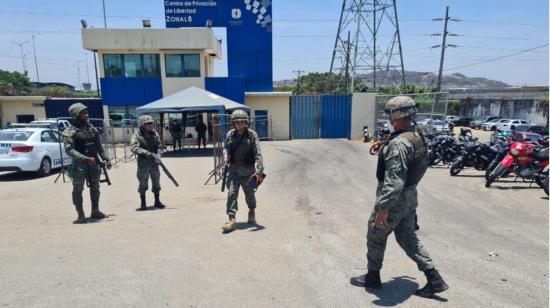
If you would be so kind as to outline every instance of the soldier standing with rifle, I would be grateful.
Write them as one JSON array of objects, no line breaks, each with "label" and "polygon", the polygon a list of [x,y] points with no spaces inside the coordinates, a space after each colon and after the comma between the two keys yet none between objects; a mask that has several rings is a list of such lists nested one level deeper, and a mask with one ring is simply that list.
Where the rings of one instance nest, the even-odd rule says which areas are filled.
[{"label": "soldier standing with rifle", "polygon": [[226,209],[230,220],[221,227],[224,232],[230,232],[236,230],[236,215],[238,208],[237,198],[238,200],[239,187],[242,187],[245,194],[245,199],[249,209],[248,216],[248,224],[256,224],[255,212],[256,204],[255,191],[247,183],[253,177],[255,181],[259,184],[263,181],[264,176],[263,171],[264,171],[263,158],[257,133],[247,127],[248,121],[248,116],[245,111],[237,110],[230,116],[235,128],[229,131],[226,138],[224,150],[224,162],[228,171],[228,186],[229,188]]},{"label": "soldier standing with rifle", "polygon": [[419,270],[424,272],[427,278],[427,283],[423,288],[416,291],[417,296],[430,297],[449,288],[439,273],[435,264],[417,236],[415,229],[416,211],[418,204],[416,187],[428,168],[429,160],[426,141],[420,131],[414,127],[412,118],[416,113],[416,104],[412,98],[404,96],[398,96],[389,100],[384,110],[389,118],[388,125],[391,133],[389,142],[383,146],[380,151],[377,170],[378,185],[376,195],[376,202],[368,223],[367,244],[368,273],[351,279],[351,284],[362,287],[378,289],[382,287],[380,276],[388,236],[394,231],[397,242],[410,258],[416,263]]},{"label": "soldier standing with rifle", "polygon": [[72,159],[72,162],[68,170],[68,174],[72,179],[73,188],[72,197],[78,216],[74,223],[79,224],[86,222],[85,214],[83,208],[83,199],[82,194],[84,187],[86,181],[90,189],[91,207],[91,218],[102,219],[107,216],[99,210],[100,184],[100,177],[102,169],[100,159],[105,161],[105,165],[109,170],[112,165],[108,158],[100,141],[99,131],[89,123],[89,114],[86,106],[80,103],[75,103],[69,107],[69,113],[75,120],[74,126],[65,129],[63,133],[64,137],[65,150]]},{"label": "soldier standing with rifle", "polygon": [[138,191],[140,195],[141,203],[137,211],[143,211],[147,209],[146,202],[146,193],[148,186],[149,177],[151,177],[152,185],[152,189],[155,199],[154,207],[161,209],[166,207],[160,200],[159,196],[161,188],[160,185],[160,173],[159,166],[161,163],[159,156],[162,152],[164,147],[157,132],[154,129],[154,121],[151,116],[145,115],[139,118],[140,128],[133,135],[131,139],[130,146],[132,153],[137,154],[137,177],[139,181]]}]

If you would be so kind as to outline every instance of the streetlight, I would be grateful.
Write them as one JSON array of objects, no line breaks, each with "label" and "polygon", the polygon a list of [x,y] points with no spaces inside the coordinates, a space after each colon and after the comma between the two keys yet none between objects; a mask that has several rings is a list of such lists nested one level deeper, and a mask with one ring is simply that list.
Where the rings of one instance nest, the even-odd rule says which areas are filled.
[{"label": "streetlight", "polygon": [[29,43],[29,41],[19,42],[12,41],[12,43],[19,46],[20,47],[21,57],[23,68],[23,74],[27,75],[27,69],[24,54],[23,49],[23,45],[27,43]]},{"label": "streetlight", "polygon": [[36,50],[35,46],[35,42],[34,38],[36,35],[37,34],[33,34],[32,37],[32,41],[34,56],[35,67],[37,79],[38,84],[40,82],[39,75],[39,73],[37,63]]}]

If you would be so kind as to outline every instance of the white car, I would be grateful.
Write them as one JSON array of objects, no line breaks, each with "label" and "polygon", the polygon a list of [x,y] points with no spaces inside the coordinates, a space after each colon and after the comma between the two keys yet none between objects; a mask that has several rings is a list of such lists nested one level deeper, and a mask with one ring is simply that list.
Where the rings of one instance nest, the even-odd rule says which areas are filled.
[{"label": "white car", "polygon": [[528,124],[530,124],[530,122],[525,120],[517,119],[509,119],[509,120],[502,122],[497,125],[497,129],[500,130],[514,130],[516,126]]},{"label": "white car", "polygon": [[48,128],[56,130],[63,131],[67,128],[71,126],[70,122],[69,121],[60,119],[61,120],[55,119],[39,119],[41,120],[36,120],[31,122],[26,126],[29,127],[41,127]]},{"label": "white car", "polygon": [[71,159],[66,153],[64,149],[62,136],[58,131],[47,128],[28,128],[19,128],[0,130],[0,171],[28,171],[37,172],[40,176],[45,176],[51,173],[52,169],[68,165],[71,163]]},{"label": "white car", "polygon": [[445,122],[446,121],[448,123],[452,122],[453,121],[458,119],[460,117],[458,116],[446,116]]},{"label": "white car", "polygon": [[510,119],[494,119],[480,124],[480,128],[485,131],[487,130],[491,131],[495,131],[500,123],[503,123],[509,120]]}]

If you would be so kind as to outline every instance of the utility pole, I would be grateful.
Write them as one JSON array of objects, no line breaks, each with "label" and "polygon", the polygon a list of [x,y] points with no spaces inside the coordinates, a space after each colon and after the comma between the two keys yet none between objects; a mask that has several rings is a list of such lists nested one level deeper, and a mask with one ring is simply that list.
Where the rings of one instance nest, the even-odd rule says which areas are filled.
[{"label": "utility pole", "polygon": [[23,72],[21,72],[25,75],[27,74],[27,70],[24,53],[23,50],[23,45],[30,42],[26,41],[22,42],[14,42],[16,41],[12,42],[12,43],[19,46],[20,48],[21,57],[23,69]]},{"label": "utility pole", "polygon": [[77,63],[77,71],[78,77],[77,75],[78,81],[78,86],[81,90],[82,88],[80,74],[80,61],[76,61]]},{"label": "utility pole", "polygon": [[448,20],[455,21],[460,21],[459,19],[451,18],[449,16],[449,8],[447,5],[446,10],[445,17],[444,19],[440,18],[433,19],[432,21],[444,21],[444,28],[443,33],[436,33],[431,36],[442,36],[442,44],[433,46],[431,47],[434,48],[441,47],[441,51],[439,71],[436,89],[434,90],[437,92],[441,91],[442,77],[444,64],[445,50],[449,47],[458,47],[458,46],[446,43],[447,36],[459,36],[456,34],[448,32]]},{"label": "utility pole", "polygon": [[88,53],[84,53],[85,57],[86,70],[87,76],[87,83],[90,84],[90,77],[88,63]]},{"label": "utility pole", "polygon": [[92,51],[94,56],[94,66],[96,82],[96,88],[98,97],[101,97],[100,89],[99,84],[98,72],[96,56],[96,50]]},{"label": "utility pole", "polygon": [[300,94],[301,90],[301,75],[306,72],[302,70],[293,71],[293,73],[297,75],[297,88],[296,93],[299,94]]},{"label": "utility pole", "polygon": [[104,28],[107,28],[106,16],[105,1],[106,0],[102,0],[103,8],[103,12],[104,24]]},{"label": "utility pole", "polygon": [[[436,88],[433,92],[440,92],[441,90],[443,69],[444,65],[445,50],[449,47],[457,47],[456,45],[448,44],[446,43],[447,36],[458,36],[457,34],[449,33],[448,30],[448,20],[455,21],[459,21],[461,20],[450,18],[449,15],[449,8],[447,5],[444,19],[438,18],[431,20],[434,21],[439,21],[444,20],[444,28],[443,33],[432,34],[432,36],[437,36],[442,35],[442,44],[433,46],[431,47],[434,48],[441,47],[441,51],[439,71]],[[434,100],[432,104],[432,114],[434,113],[435,107],[439,102],[440,98],[440,94],[438,93],[434,95]]]},{"label": "utility pole", "polygon": [[36,50],[35,46],[35,42],[34,38],[36,35],[37,34],[33,34],[32,37],[32,41],[34,56],[35,67],[37,80],[38,84],[40,82],[39,75],[39,73],[37,63]]}]

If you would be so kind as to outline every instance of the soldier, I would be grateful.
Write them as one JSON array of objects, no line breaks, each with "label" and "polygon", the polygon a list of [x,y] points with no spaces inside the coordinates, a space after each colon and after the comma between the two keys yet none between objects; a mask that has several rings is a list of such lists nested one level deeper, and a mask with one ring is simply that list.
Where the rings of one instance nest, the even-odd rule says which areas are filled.
[{"label": "soldier", "polygon": [[248,216],[248,224],[256,224],[255,211],[256,206],[255,191],[246,184],[253,176],[259,185],[262,182],[264,169],[263,160],[257,133],[247,127],[248,119],[246,112],[238,110],[231,115],[231,119],[234,125],[234,129],[230,130],[227,134],[224,151],[224,163],[229,165],[228,184],[229,188],[226,208],[226,212],[230,220],[221,227],[224,232],[230,232],[236,230],[236,215],[238,208],[237,198],[238,200],[239,187],[242,187],[245,194],[245,199],[249,209]]},{"label": "soldier", "polygon": [[69,113],[75,120],[74,126],[69,127],[63,131],[65,150],[72,159],[72,162],[68,169],[68,173],[72,180],[73,187],[72,196],[73,203],[79,217],[72,223],[79,224],[86,222],[85,214],[83,208],[83,199],[82,195],[85,181],[87,181],[90,189],[91,206],[91,218],[102,219],[107,216],[99,210],[100,182],[101,168],[97,160],[99,155],[106,163],[106,167],[110,169],[112,165],[108,158],[100,141],[99,131],[89,123],[89,114],[86,106],[80,103],[75,103],[69,107]]},{"label": "soldier", "polygon": [[201,116],[198,121],[198,122],[195,127],[195,131],[197,132],[197,141],[199,149],[200,149],[201,143],[201,139],[204,147],[205,149],[206,147],[206,135],[207,127],[202,120],[202,116]]},{"label": "soldier", "polygon": [[154,129],[154,121],[151,116],[145,115],[140,117],[140,128],[133,135],[131,139],[130,146],[132,152],[137,155],[137,177],[139,181],[138,191],[140,195],[141,202],[140,207],[135,210],[139,211],[143,211],[147,209],[146,202],[146,192],[148,189],[148,181],[150,175],[152,183],[152,189],[155,199],[154,207],[161,209],[166,208],[159,198],[159,194],[161,189],[160,184],[160,174],[159,167],[160,161],[155,158],[153,154],[160,156],[164,148],[159,136]]},{"label": "soldier", "polygon": [[422,245],[415,232],[415,225],[416,209],[418,204],[416,187],[427,170],[428,162],[427,146],[423,136],[411,124],[412,118],[416,113],[416,105],[413,99],[405,96],[399,96],[389,100],[385,108],[386,113],[390,119],[388,125],[391,131],[390,141],[381,149],[378,162],[377,173],[378,183],[375,206],[368,222],[367,244],[368,274],[351,278],[351,284],[367,288],[381,288],[380,271],[383,261],[388,236],[394,231],[398,243],[410,258],[417,263],[418,269],[424,272],[427,278],[427,283],[423,288],[416,291],[417,296],[430,297],[437,293],[447,290],[448,286],[438,272],[436,265]]},{"label": "soldier", "polygon": [[183,149],[182,148],[182,125],[176,120],[178,119],[174,119],[169,131],[170,131],[173,141],[173,147],[174,151]]}]

